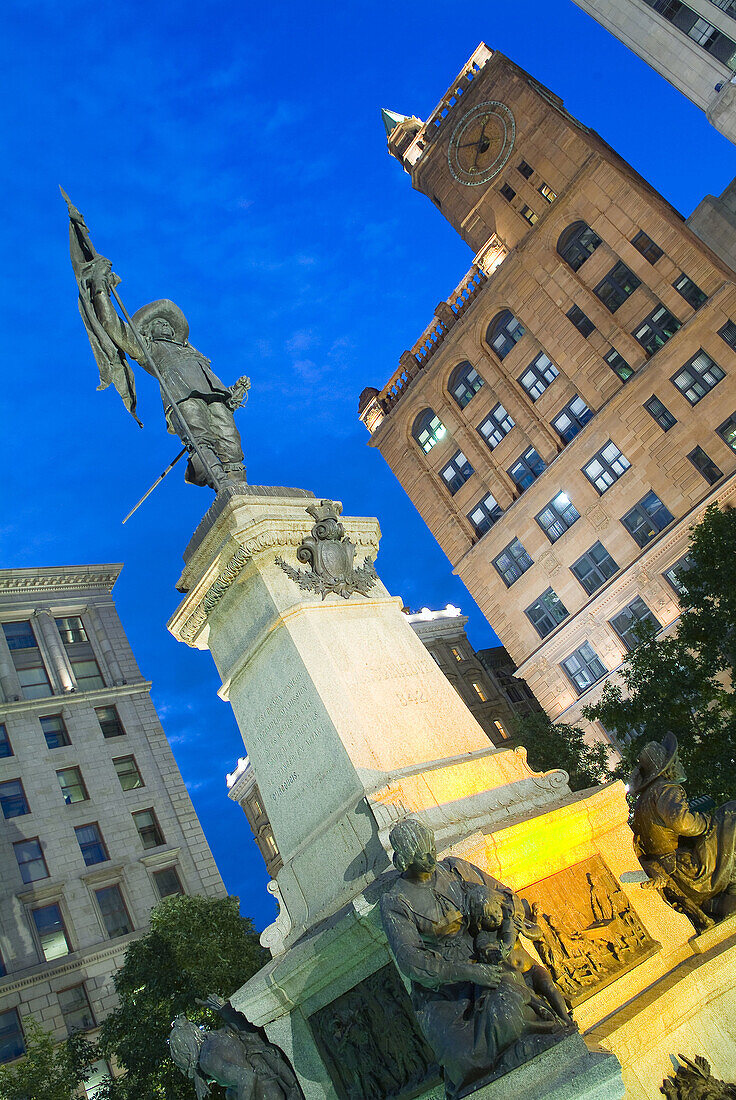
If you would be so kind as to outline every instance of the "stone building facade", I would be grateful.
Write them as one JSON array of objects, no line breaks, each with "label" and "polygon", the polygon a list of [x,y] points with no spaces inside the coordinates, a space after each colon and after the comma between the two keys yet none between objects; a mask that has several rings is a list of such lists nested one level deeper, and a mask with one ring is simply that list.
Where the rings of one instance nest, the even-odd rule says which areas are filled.
[{"label": "stone building facade", "polygon": [[458,609],[450,605],[443,610],[432,610],[425,608],[418,612],[407,612],[407,617],[413,629],[493,744],[498,747],[512,745],[515,719],[541,709],[525,682],[516,678],[514,664],[502,645],[478,652],[474,650],[465,630],[468,619]]},{"label": "stone building facade", "polygon": [[366,388],[360,399],[360,416],[380,450],[548,715],[573,723],[624,659],[642,617],[667,630],[678,619],[690,529],[711,502],[727,503],[736,488],[736,288],[731,270],[698,239],[679,214],[598,136],[566,112],[561,100],[505,57],[481,45],[426,122],[384,112],[390,151],[472,248],[476,261],[381,390]]},{"label": "stone building facade", "polygon": [[731,141],[736,141],[736,2],[730,0],[647,0],[573,0],[578,5],[705,112],[710,122]]},{"label": "stone building facade", "polygon": [[[115,1003],[112,977],[131,941],[146,931],[149,912],[163,897],[181,892],[219,897],[226,892],[150,697],[151,684],[139,670],[112,601],[111,591],[122,567],[118,565],[85,565],[73,567],[0,570],[0,997],[0,1061],[7,1062],[24,1053],[23,1017],[30,1015],[60,1038],[77,1029],[94,1030]],[[90,1097],[106,1066],[98,1066],[87,1084]]]}]

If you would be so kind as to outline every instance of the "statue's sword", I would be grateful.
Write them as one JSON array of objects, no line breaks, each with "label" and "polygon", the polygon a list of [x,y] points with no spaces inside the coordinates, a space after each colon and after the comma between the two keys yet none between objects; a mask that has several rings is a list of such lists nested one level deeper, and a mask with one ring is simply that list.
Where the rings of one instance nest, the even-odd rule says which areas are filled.
[{"label": "statue's sword", "polygon": [[183,456],[189,452],[185,445],[182,449],[151,486],[124,518],[122,524],[126,522],[145,501],[163,480]]}]

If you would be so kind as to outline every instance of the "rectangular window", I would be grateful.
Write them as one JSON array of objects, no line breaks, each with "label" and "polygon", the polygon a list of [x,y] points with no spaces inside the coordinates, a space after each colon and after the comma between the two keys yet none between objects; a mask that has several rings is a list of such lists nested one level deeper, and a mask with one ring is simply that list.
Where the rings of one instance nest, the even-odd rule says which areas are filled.
[{"label": "rectangular window", "polygon": [[711,486],[723,477],[723,472],[700,446],[696,446],[687,456],[690,461]]},{"label": "rectangular window", "polygon": [[529,448],[508,471],[510,476],[521,493],[529,487],[546,468],[546,465],[537,451],[533,448]]},{"label": "rectangular window", "polygon": [[457,662],[461,662],[464,658],[464,654],[456,647],[451,647],[451,651],[454,657]]},{"label": "rectangular window", "polygon": [[125,731],[119,718],[117,710],[114,706],[95,707],[95,712],[99,722],[102,733],[105,738],[110,738],[125,735]]},{"label": "rectangular window", "polygon": [[618,571],[618,565],[600,542],[596,542],[588,551],[571,566],[571,570],[588,594],[591,595]]},{"label": "rectangular window", "polygon": [[89,796],[81,774],[79,767],[74,766],[56,771],[57,776],[64,800],[67,805],[83,801],[88,800]]},{"label": "rectangular window", "polygon": [[88,642],[88,637],[82,622],[81,616],[70,616],[69,617],[57,618],[55,621],[63,642],[67,646],[77,643],[84,642]]},{"label": "rectangular window", "polygon": [[107,861],[109,857],[98,823],[91,823],[86,825],[75,827],[75,832],[85,865],[90,866]]},{"label": "rectangular window", "polygon": [[579,395],[572,400],[552,419],[552,425],[565,443],[569,443],[581,430],[584,425],[592,418],[593,412]]},{"label": "rectangular window", "polygon": [[501,738],[504,740],[509,738],[509,735],[499,720],[494,720],[494,724]]},{"label": "rectangular window", "polygon": [[623,262],[619,261],[606,275],[600,283],[595,287],[594,292],[611,313],[615,313],[642,283]]},{"label": "rectangular window", "polygon": [[665,578],[679,596],[687,596],[687,574],[695,565],[695,561],[691,553],[689,551],[668,569],[663,574]]},{"label": "rectangular window", "polygon": [[462,451],[458,451],[439,473],[453,496],[471,476],[474,472],[473,468]]},{"label": "rectangular window", "polygon": [[691,404],[695,405],[725,377],[725,373],[704,350],[700,349],[671,379],[673,383],[686,397]]},{"label": "rectangular window", "polygon": [[102,1095],[104,1082],[110,1077],[111,1073],[108,1063],[101,1059],[90,1065],[88,1073],[84,1080],[84,1087],[86,1100],[95,1100]]},{"label": "rectangular window", "polygon": [[515,425],[514,421],[503,405],[497,404],[483,421],[478,425],[477,429],[491,449],[495,448]]},{"label": "rectangular window", "polygon": [[736,452],[736,412],[716,429],[717,433],[732,450]]},{"label": "rectangular window", "polygon": [[5,724],[0,723],[0,758],[6,758],[14,755]]},{"label": "rectangular window", "polygon": [[30,621],[22,621],[18,622],[11,622],[2,624],[8,647],[12,651],[31,648],[38,648],[36,638],[32,627]]},{"label": "rectangular window", "polygon": [[51,686],[31,623],[27,621],[2,624],[6,639],[20,683],[23,699],[34,699],[48,696],[52,694]]},{"label": "rectangular window", "polygon": [[581,517],[566,493],[560,492],[552,499],[544,510],[535,517],[537,522],[542,528],[551,542],[556,541]]},{"label": "rectangular window", "polygon": [[503,514],[503,511],[491,493],[489,494],[480,501],[468,515],[468,518],[473,526],[478,536],[484,535]]},{"label": "rectangular window", "polygon": [[506,183],[504,183],[499,190],[501,195],[510,203],[514,199],[516,195],[516,191]]},{"label": "rectangular window", "polygon": [[550,586],[532,605],[526,609],[525,613],[532,623],[540,637],[544,638],[569,616],[568,610]]},{"label": "rectangular window", "polygon": [[153,809],[148,809],[133,813],[132,816],[139,834],[144,849],[149,849],[164,844],[165,840]]},{"label": "rectangular window", "polygon": [[493,561],[494,566],[503,579],[508,588],[517,580],[533,565],[533,561],[519,540],[515,538]]},{"label": "rectangular window", "polygon": [[519,213],[532,227],[538,219],[538,215],[527,205],[523,204],[520,209]]},{"label": "rectangular window", "polygon": [[634,338],[640,343],[649,357],[655,354],[679,329],[681,325],[677,318],[661,304],[651,312],[633,333]]},{"label": "rectangular window", "polygon": [[133,755],[115,759],[114,758],[113,762],[121,787],[124,791],[141,788],[145,786]]},{"label": "rectangular window", "polygon": [[538,189],[538,193],[550,204],[556,200],[558,194],[548,185],[543,182]]},{"label": "rectangular window", "polygon": [[567,312],[566,316],[584,337],[590,336],[595,330],[595,325],[579,307],[575,305]]},{"label": "rectangular window", "polygon": [[480,683],[476,681],[471,681],[472,687],[477,697],[480,702],[486,702],[487,698]]},{"label": "rectangular window", "polygon": [[731,348],[736,349],[736,324],[729,319],[723,327],[717,331],[722,338]]},{"label": "rectangular window", "polygon": [[641,597],[637,597],[611,620],[611,624],[629,651],[633,650],[644,638],[640,624],[647,624],[659,630],[661,625]]},{"label": "rectangular window", "polygon": [[0,1063],[7,1063],[22,1056],[26,1049],[19,1015],[17,1009],[11,1008],[0,1013]]},{"label": "rectangular window", "polygon": [[37,933],[45,961],[51,961],[69,954],[71,949],[59,905],[57,903],[33,909],[31,913]]},{"label": "rectangular window", "polygon": [[558,375],[558,369],[545,353],[541,351],[529,365],[524,373],[519,377],[518,381],[531,397],[532,401],[536,401],[550,384]]},{"label": "rectangular window", "polygon": [[589,643],[585,642],[566,659],[562,661],[562,667],[574,686],[578,694],[582,694],[585,690],[605,676],[607,671]]},{"label": "rectangular window", "polygon": [[48,676],[39,655],[38,663],[28,664],[22,668],[16,667],[17,674],[21,685],[23,699],[33,699],[46,697],[53,694]]},{"label": "rectangular window", "polygon": [[70,663],[77,685],[79,691],[89,691],[104,687],[105,685],[102,675],[96,660],[92,659],[85,659],[83,660],[71,660]]},{"label": "rectangular window", "polygon": [[601,495],[630,468],[630,463],[611,440],[597,452],[591,460],[584,466],[582,471]]},{"label": "rectangular window", "polygon": [[60,1008],[69,1035],[94,1028],[96,1024],[84,984],[81,984],[59,991],[57,995]]},{"label": "rectangular window", "polygon": [[680,295],[691,305],[694,310],[698,310],[707,300],[707,295],[688,277],[683,273],[675,281],[673,285]]},{"label": "rectangular window", "polygon": [[644,407],[650,414],[665,432],[671,429],[677,423],[676,419],[656,396],[652,394],[652,397],[644,403]]},{"label": "rectangular window", "polygon": [[167,897],[175,895],[183,895],[184,891],[179,876],[175,867],[170,867],[153,873],[153,876],[157,891],[162,900]]},{"label": "rectangular window", "polygon": [[529,179],[532,175],[534,170],[525,160],[521,160],[518,166],[518,171],[525,179]]},{"label": "rectangular window", "polygon": [[0,782],[0,806],[4,818],[8,819],[30,813],[30,809],[25,794],[21,780],[17,779]]},{"label": "rectangular window", "polygon": [[662,249],[643,231],[639,231],[634,237],[631,242],[633,245],[650,264],[655,265],[664,253]]},{"label": "rectangular window", "polygon": [[23,883],[31,883],[49,877],[48,868],[44,857],[39,838],[34,838],[14,843],[13,847]]},{"label": "rectangular window", "polygon": [[94,891],[107,934],[111,938],[128,934],[133,931],[129,916],[124,902],[120,886],[116,884]]},{"label": "rectangular window", "polygon": [[617,350],[612,349],[604,356],[604,360],[622,381],[626,382],[631,378],[634,373],[633,369],[620,354]]},{"label": "rectangular window", "polygon": [[51,749],[70,745],[71,741],[62,715],[40,716],[40,723],[48,748]]},{"label": "rectangular window", "polygon": [[655,493],[650,492],[623,517],[621,521],[639,546],[643,547],[649,542],[673,520],[672,515]]}]

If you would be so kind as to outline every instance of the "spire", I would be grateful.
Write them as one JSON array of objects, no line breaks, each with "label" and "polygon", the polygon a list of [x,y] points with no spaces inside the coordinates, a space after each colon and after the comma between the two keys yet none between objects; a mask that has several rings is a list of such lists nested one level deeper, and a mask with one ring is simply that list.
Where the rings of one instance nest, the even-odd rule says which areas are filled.
[{"label": "spire", "polygon": [[409,117],[386,109],[381,109],[381,116],[386,132],[387,138],[391,134],[395,127],[400,123],[404,121]]}]

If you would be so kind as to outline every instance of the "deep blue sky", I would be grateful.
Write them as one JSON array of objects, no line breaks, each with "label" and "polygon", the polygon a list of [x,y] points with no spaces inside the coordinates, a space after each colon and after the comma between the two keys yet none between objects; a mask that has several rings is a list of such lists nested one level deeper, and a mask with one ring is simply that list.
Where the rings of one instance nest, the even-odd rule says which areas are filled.
[{"label": "deep blue sky", "polygon": [[471,614],[471,637],[478,648],[496,640],[357,420],[357,396],[367,384],[382,385],[473,259],[468,249],[386,153],[380,106],[426,117],[481,39],[501,50],[565,98],[568,109],[594,128],[686,215],[705,193],[719,193],[736,173],[733,148],[710,127],[702,114],[568,0],[445,3],[323,2],[240,3],[132,0],[92,5],[74,0],[5,0],[0,39],[3,294],[0,300],[5,448],[1,564],[5,567],[125,561],[114,596],[144,674],[153,679],[155,701],[224,878],[260,927],[273,917],[262,865],[241,812],[226,799],[223,777],[244,750],[230,710],[215,695],[219,682],[209,655],[176,644],[164,627],[179,598],[174,589],[184,546],[212,497],[208,491],[183,485],[181,466],[124,528],[120,519],[180,448],[165,432],[157,386],[139,370],[139,400],[145,431],[138,430],[113,390],[97,394],[95,366],[78,315],[59,183],[84,212],[98,250],[111,257],[130,311],[159,296],[175,299],[190,319],[191,337],[226,382],[246,372],[253,382],[249,405],[239,416],[250,482],[305,487],[344,502],[346,514],[378,514],[384,535],[378,566],[387,587],[414,607],[458,604]]}]

